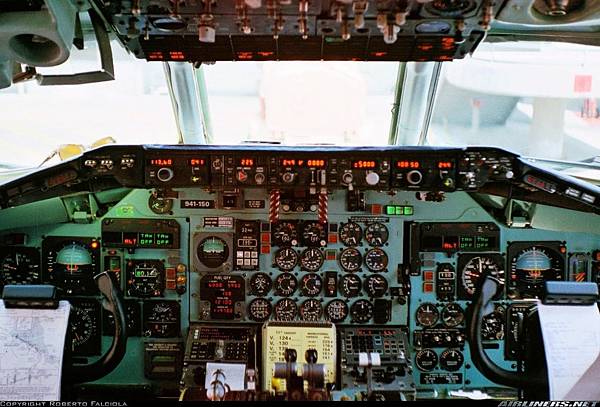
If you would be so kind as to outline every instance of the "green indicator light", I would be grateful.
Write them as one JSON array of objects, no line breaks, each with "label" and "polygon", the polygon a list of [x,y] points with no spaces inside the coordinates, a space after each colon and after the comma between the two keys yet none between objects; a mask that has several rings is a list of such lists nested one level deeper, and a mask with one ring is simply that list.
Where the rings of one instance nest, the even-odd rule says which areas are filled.
[{"label": "green indicator light", "polygon": [[414,214],[414,208],[411,206],[405,206],[404,209],[404,215],[406,215],[410,216]]},{"label": "green indicator light", "polygon": [[395,207],[390,205],[389,204],[386,208],[386,211],[387,215],[394,215],[396,214]]},{"label": "green indicator light", "polygon": [[402,206],[396,206],[395,210],[395,214],[398,215],[403,215],[403,210]]}]

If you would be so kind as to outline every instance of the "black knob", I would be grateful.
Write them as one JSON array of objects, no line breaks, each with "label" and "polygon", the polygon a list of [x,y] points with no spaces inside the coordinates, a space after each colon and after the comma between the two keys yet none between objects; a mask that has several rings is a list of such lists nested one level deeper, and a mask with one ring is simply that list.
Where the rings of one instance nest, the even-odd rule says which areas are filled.
[{"label": "black knob", "polygon": [[312,364],[317,362],[318,358],[318,353],[316,349],[307,349],[305,353],[305,359],[307,363]]},{"label": "black knob", "polygon": [[286,362],[292,362],[292,363],[296,362],[297,358],[297,351],[294,349],[289,349],[289,348],[285,350],[285,352],[284,357]]}]

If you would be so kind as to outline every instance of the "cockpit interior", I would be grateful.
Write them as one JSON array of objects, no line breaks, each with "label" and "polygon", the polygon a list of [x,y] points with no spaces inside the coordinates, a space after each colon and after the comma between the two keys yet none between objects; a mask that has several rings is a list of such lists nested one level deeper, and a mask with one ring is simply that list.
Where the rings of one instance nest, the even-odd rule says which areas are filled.
[{"label": "cockpit interior", "polygon": [[14,407],[41,401],[84,402],[111,407],[123,402],[272,401],[382,401],[491,400],[499,403],[600,400],[600,297],[600,2],[591,0],[0,0],[0,405]]}]

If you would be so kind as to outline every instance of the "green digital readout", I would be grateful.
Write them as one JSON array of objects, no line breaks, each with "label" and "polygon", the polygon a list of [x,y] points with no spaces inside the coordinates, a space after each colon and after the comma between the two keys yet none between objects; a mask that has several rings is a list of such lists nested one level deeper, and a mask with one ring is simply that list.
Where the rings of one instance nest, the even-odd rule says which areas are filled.
[{"label": "green digital readout", "polygon": [[459,250],[476,250],[487,249],[491,247],[495,244],[495,239],[491,237],[487,236],[459,236]]},{"label": "green digital readout", "polygon": [[170,247],[173,243],[173,235],[168,233],[139,233],[138,244],[141,247]]},{"label": "green digital readout", "polygon": [[414,214],[414,210],[413,206],[403,205],[386,205],[385,210],[386,214],[392,216],[411,216]]}]

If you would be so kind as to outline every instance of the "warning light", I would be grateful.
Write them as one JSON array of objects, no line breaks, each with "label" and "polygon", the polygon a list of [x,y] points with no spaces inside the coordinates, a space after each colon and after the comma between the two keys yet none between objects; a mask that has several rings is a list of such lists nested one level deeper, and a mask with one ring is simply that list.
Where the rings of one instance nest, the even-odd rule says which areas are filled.
[{"label": "warning light", "polygon": [[97,241],[92,241],[90,245],[90,246],[92,249],[96,249],[99,248],[99,242]]}]

